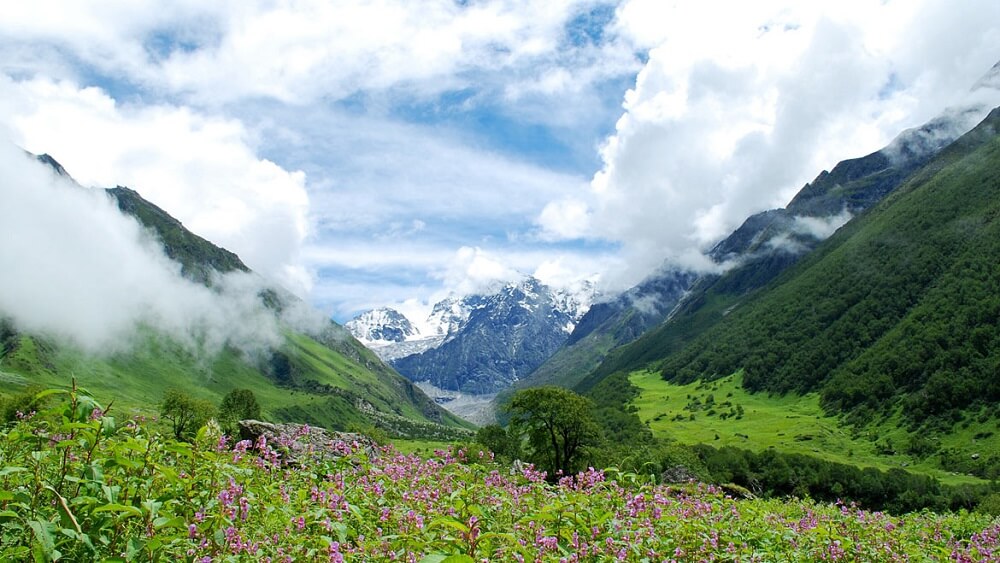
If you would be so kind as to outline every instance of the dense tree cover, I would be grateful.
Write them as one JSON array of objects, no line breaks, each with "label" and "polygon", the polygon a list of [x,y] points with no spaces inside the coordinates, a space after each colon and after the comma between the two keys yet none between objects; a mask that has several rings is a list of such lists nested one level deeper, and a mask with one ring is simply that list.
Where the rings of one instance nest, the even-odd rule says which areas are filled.
[{"label": "dense tree cover", "polygon": [[483,446],[488,450],[494,453],[497,459],[504,461],[511,462],[519,458],[521,453],[521,439],[514,431],[509,431],[505,428],[497,424],[493,424],[482,427],[477,431],[475,441]]},{"label": "dense tree cover", "polygon": [[927,509],[938,511],[947,510],[973,509],[994,490],[990,485],[973,486],[946,486],[928,476],[915,474],[896,467],[887,471],[832,462],[806,455],[780,452],[772,449],[756,452],[730,447],[716,448],[703,444],[690,447],[707,472],[711,482],[737,484],[760,496],[810,498],[826,501],[848,500],[869,509],[901,513]]},{"label": "dense tree cover", "polygon": [[[932,477],[916,474],[900,468],[885,471],[828,461],[814,456],[782,452],[772,449],[757,452],[735,447],[716,448],[708,444],[684,445],[654,438],[628,403],[640,393],[623,371],[601,380],[588,395],[594,402],[598,420],[605,435],[613,438],[606,441],[594,459],[599,467],[613,466],[668,482],[683,482],[691,479],[720,485],[735,484],[758,496],[784,498],[793,496],[833,502],[843,500],[874,510],[889,510],[897,513],[924,509],[943,510],[971,509],[978,506],[998,490],[996,486],[945,486]],[[908,453],[928,455],[938,452],[944,469],[972,474],[995,481],[1000,475],[1000,455],[987,455],[972,461],[968,455],[949,451],[937,452],[937,444],[922,435],[916,434],[907,447]]]},{"label": "dense tree cover", "polygon": [[218,419],[221,426],[227,433],[235,435],[238,431],[237,424],[239,420],[256,419],[261,419],[261,409],[256,397],[250,389],[238,388],[230,391],[223,399],[219,406],[218,413]]},{"label": "dense tree cover", "polygon": [[598,444],[600,440],[600,431],[593,417],[593,404],[587,399],[569,390],[557,387],[538,387],[519,391],[512,398],[508,409],[511,415],[510,429],[517,436],[525,436],[528,459],[549,473],[550,479],[573,473],[581,468],[586,448]]},{"label": "dense tree cover", "polygon": [[[995,376],[1000,363],[1000,138],[980,132],[950,149],[870,212],[858,218],[777,279],[769,290],[739,306],[677,353],[667,356],[660,365],[665,378],[680,382],[726,375],[744,369],[744,385],[750,390],[778,392],[820,390],[827,408],[864,413],[883,408],[900,398],[906,401],[906,413],[916,421],[1000,400],[1000,383]],[[995,111],[989,120],[1000,121]]]}]

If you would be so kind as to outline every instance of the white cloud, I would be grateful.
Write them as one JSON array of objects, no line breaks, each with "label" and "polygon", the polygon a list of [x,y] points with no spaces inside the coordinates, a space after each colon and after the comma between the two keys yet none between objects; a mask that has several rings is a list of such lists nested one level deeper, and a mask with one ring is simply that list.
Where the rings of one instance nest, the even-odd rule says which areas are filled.
[{"label": "white cloud", "polygon": [[488,292],[498,284],[518,279],[522,275],[516,270],[507,265],[505,261],[478,247],[462,247],[455,254],[453,259],[447,268],[437,274],[442,279],[445,287],[452,288],[456,294],[462,295]]},{"label": "white cloud", "polygon": [[165,105],[135,106],[118,103],[101,90],[41,79],[19,82],[0,77],[0,104],[13,141],[31,152],[52,154],[83,185],[105,187],[127,185],[183,222],[188,229],[236,253],[253,269],[300,294],[307,293],[312,281],[299,261],[300,248],[308,233],[308,200],[303,172],[289,172],[272,162],[256,157],[253,137],[238,120],[207,116],[188,108]]},{"label": "white cloud", "polygon": [[[616,24],[619,34],[649,48],[649,58],[623,102],[625,110],[601,151],[604,167],[594,176],[586,212],[575,204],[572,215],[589,218],[590,235],[621,242],[630,270],[624,275],[635,282],[664,260],[698,262],[693,251],[706,249],[754,212],[783,205],[803,184],[844,158],[861,156],[886,144],[900,129],[920,124],[964,96],[975,80],[989,69],[1000,53],[1000,4],[983,1],[959,10],[947,2],[828,2],[807,4],[724,2],[670,4],[649,0],[633,0],[622,5]],[[567,227],[565,203],[555,199],[537,219],[545,232],[569,238],[580,234]]]},{"label": "white cloud", "polygon": [[216,353],[226,344],[253,354],[281,342],[277,319],[262,306],[258,297],[264,281],[250,274],[237,273],[218,278],[212,290],[182,278],[179,265],[166,258],[157,242],[133,219],[122,215],[104,190],[85,189],[65,180],[12,145],[0,141],[0,166],[5,171],[0,183],[0,220],[6,236],[0,238],[0,260],[6,268],[0,279],[0,315],[9,318],[21,329],[69,341],[88,351],[102,353],[125,350],[132,346],[141,326],[153,327],[197,353]]},{"label": "white cloud", "polygon": [[543,239],[559,240],[563,239],[586,238],[590,231],[589,218],[590,213],[586,202],[574,197],[569,197],[546,204],[536,221],[542,230],[541,235]]},{"label": "white cloud", "polygon": [[[548,92],[577,88],[580,81],[563,81],[565,52],[564,27],[569,18],[596,5],[595,0],[556,0],[545,2],[494,0],[465,4],[447,0],[433,0],[416,3],[399,0],[325,2],[321,0],[295,0],[278,4],[262,1],[208,3],[188,1],[166,4],[149,1],[62,5],[44,1],[18,4],[5,11],[0,34],[15,40],[3,50],[6,69],[37,68],[39,60],[23,45],[33,42],[71,51],[76,58],[110,74],[126,77],[155,90],[185,94],[198,103],[223,103],[250,97],[267,97],[301,105],[320,98],[339,99],[357,93],[403,88],[413,95],[431,95],[448,90],[482,85],[480,71],[522,76],[515,84],[499,79],[494,86],[525,90],[535,83]],[[612,71],[610,63],[630,65],[617,48],[614,58],[590,61],[590,68]],[[59,63],[59,52],[45,58],[48,63]]]},{"label": "white cloud", "polygon": [[[30,150],[50,152],[85,184],[132,186],[205,237],[240,254],[249,265],[301,293],[310,285],[309,271],[346,269],[368,274],[366,282],[320,279],[313,298],[324,303],[390,302],[460,286],[490,268],[457,273],[456,248],[477,248],[508,270],[545,272],[555,260],[582,276],[593,269],[581,265],[591,259],[614,286],[636,281],[668,259],[688,265],[706,264],[699,252],[756,210],[781,205],[819,170],[882,146],[902,128],[919,124],[953,102],[1000,53],[1000,4],[971,0],[960,9],[940,0],[667,3],[656,0],[623,0],[598,41],[569,44],[566,24],[599,4],[596,0],[538,2],[511,0],[405,2],[401,0],[172,2],[166,5],[150,0],[70,3],[41,0],[11,4],[0,21],[0,130]],[[598,130],[606,132],[609,84],[637,72],[614,133],[599,150],[603,166],[587,186],[592,170],[564,173],[494,152],[489,147],[517,146],[535,125],[575,150],[590,150]],[[525,129],[468,125],[485,106],[493,119],[512,119]],[[430,127],[398,123],[407,111],[431,113]],[[417,281],[375,278],[399,269],[418,272]],[[621,244],[621,254],[584,248],[601,240]],[[455,94],[465,102],[445,101],[442,93]],[[430,279],[442,287],[417,287]],[[578,241],[574,251],[559,241]]]},{"label": "white cloud", "polygon": [[811,217],[803,216],[795,217],[793,222],[792,229],[796,233],[808,235],[819,240],[824,240],[832,235],[852,218],[852,214],[848,210],[844,209],[841,213],[826,217]]}]

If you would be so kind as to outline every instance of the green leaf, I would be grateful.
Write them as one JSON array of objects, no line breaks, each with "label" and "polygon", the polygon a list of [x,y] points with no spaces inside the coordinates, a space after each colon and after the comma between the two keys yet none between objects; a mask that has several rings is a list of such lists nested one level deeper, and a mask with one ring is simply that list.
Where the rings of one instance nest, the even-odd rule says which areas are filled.
[{"label": "green leaf", "polygon": [[0,477],[4,477],[10,474],[21,472],[25,472],[29,470],[23,467],[11,466],[0,469]]},{"label": "green leaf", "polygon": [[342,544],[347,542],[347,535],[348,529],[346,525],[340,522],[332,523],[332,528],[335,530],[338,536],[338,541]]},{"label": "green leaf", "polygon": [[185,527],[186,523],[185,519],[181,517],[169,517],[163,516],[155,519],[153,522],[154,529],[173,528],[181,528]]},{"label": "green leaf", "polygon": [[67,395],[70,393],[68,390],[56,389],[48,389],[42,391],[38,393],[34,397],[36,401],[44,398],[50,396],[58,394]]},{"label": "green leaf", "polygon": [[142,511],[135,507],[121,504],[108,504],[97,508],[92,512],[97,513],[110,512],[123,514],[127,517],[131,516],[142,517]]},{"label": "green leaf", "polygon": [[431,521],[427,528],[446,527],[452,528],[465,534],[469,532],[469,527],[459,520],[452,517],[441,517]]},{"label": "green leaf", "polygon": [[[28,521],[28,526],[30,527],[37,542],[36,546],[40,547],[43,560],[52,556],[55,549],[55,542],[51,531],[52,525],[50,522],[39,519]],[[35,559],[38,560],[38,554],[36,551]]]}]

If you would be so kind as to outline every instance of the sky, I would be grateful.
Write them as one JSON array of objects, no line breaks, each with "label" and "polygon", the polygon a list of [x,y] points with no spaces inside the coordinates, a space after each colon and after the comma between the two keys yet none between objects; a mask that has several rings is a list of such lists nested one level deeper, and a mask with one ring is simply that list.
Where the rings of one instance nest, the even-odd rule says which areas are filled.
[{"label": "sky", "polygon": [[194,1],[119,0],[69,2],[37,0],[6,5],[0,23],[0,141],[55,157],[84,187],[131,187],[209,240],[238,253],[252,269],[290,289],[341,323],[364,309],[393,304],[405,312],[420,311],[449,293],[466,293],[517,275],[532,274],[557,287],[592,279],[609,293],[633,285],[665,263],[706,268],[704,252],[754,212],[783,205],[808,181],[845,158],[861,156],[887,145],[895,135],[969,99],[971,86],[1000,59],[1000,4],[993,0],[670,2],[661,0],[437,1],[372,0]]}]

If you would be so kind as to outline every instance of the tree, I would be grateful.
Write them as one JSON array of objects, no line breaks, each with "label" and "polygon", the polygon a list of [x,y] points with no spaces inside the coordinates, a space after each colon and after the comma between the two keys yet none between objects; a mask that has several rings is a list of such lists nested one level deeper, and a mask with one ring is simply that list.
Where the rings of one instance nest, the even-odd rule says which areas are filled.
[{"label": "tree", "polygon": [[223,399],[219,408],[219,421],[225,432],[233,435],[237,430],[237,424],[238,420],[257,419],[261,418],[261,409],[254,394],[250,389],[238,388],[230,391]]},{"label": "tree", "polygon": [[592,415],[593,405],[590,400],[567,389],[549,386],[522,390],[514,395],[508,408],[511,418],[511,430],[515,436],[526,436],[530,459],[549,473],[549,478],[554,480],[560,474],[571,474],[575,472],[586,446],[598,444],[600,433]]},{"label": "tree", "polygon": [[479,429],[476,435],[476,442],[482,445],[491,451],[501,460],[512,461],[520,456],[520,437],[510,433],[502,427],[496,424],[490,424]]},{"label": "tree", "polygon": [[177,389],[168,389],[165,393],[160,409],[161,416],[171,422],[174,435],[179,440],[187,437],[204,424],[215,414],[215,408],[210,402],[200,399],[196,399]]}]

